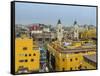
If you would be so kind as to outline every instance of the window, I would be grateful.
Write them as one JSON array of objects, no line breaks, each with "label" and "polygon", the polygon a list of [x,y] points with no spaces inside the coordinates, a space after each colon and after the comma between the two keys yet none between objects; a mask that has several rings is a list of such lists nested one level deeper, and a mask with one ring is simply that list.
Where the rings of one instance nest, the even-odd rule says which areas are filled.
[{"label": "window", "polygon": [[34,37],[33,40],[34,41],[35,41]]},{"label": "window", "polygon": [[65,59],[62,60],[65,61]]},{"label": "window", "polygon": [[27,54],[24,55],[27,56]]},{"label": "window", "polygon": [[49,38],[45,38],[46,41],[49,41]]},{"label": "window", "polygon": [[28,62],[28,60],[25,60],[25,62]]},{"label": "window", "polygon": [[28,55],[31,56],[31,54]]},{"label": "window", "polygon": [[72,62],[72,59],[69,60]]},{"label": "window", "polygon": [[24,62],[24,60],[19,60],[19,62]]},{"label": "window", "polygon": [[81,64],[78,68],[80,71],[82,69],[82,65]]},{"label": "window", "polygon": [[27,47],[23,47],[23,50],[27,50]]},{"label": "window", "polygon": [[75,58],[76,62],[78,59],[79,58]]},{"label": "window", "polygon": [[60,32],[61,32],[60,28],[59,31]]},{"label": "window", "polygon": [[34,56],[36,56],[35,52],[33,55]]},{"label": "window", "polygon": [[63,71],[65,71],[65,68],[62,68]]},{"label": "window", "polygon": [[38,41],[42,41],[42,38],[39,38]]},{"label": "window", "polygon": [[33,60],[35,59],[31,59],[31,62],[35,61]]}]

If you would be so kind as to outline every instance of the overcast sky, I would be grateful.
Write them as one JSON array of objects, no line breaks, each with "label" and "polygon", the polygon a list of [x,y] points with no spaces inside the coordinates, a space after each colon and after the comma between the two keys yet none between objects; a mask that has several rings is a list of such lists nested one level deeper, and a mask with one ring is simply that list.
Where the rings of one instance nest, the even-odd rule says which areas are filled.
[{"label": "overcast sky", "polygon": [[95,7],[91,7],[77,6],[61,5],[55,5],[47,4],[43,4],[27,3],[22,3],[16,2],[15,7],[15,21],[16,19],[15,23],[18,24],[23,24],[27,25],[25,24],[40,23],[47,24],[56,25],[58,20],[59,19],[60,19],[62,24],[66,26],[69,26],[73,24],[74,20],[77,20],[78,24],[84,25],[85,24],[89,24],[96,25],[96,9]]}]

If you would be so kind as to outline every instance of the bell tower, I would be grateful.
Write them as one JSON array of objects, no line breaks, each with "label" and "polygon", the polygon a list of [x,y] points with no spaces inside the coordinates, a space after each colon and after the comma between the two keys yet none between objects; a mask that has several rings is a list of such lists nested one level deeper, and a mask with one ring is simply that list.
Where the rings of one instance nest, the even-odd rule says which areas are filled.
[{"label": "bell tower", "polygon": [[74,39],[77,40],[79,39],[79,27],[77,23],[77,21],[74,21],[73,27],[75,28],[73,29],[74,35]]},{"label": "bell tower", "polygon": [[57,39],[60,43],[60,45],[63,37],[63,32],[62,25],[60,19],[59,19],[57,23],[57,27],[56,25],[57,29],[56,31],[57,33]]}]

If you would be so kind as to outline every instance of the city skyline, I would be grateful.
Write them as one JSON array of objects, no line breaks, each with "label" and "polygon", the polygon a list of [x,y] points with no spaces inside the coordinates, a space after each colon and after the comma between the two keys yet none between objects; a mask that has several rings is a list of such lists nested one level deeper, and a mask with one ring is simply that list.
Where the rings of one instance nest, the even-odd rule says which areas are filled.
[{"label": "city skyline", "polygon": [[77,6],[61,5],[44,4],[28,3],[20,3],[16,2],[15,5],[15,23],[17,24],[21,24],[25,25],[29,24],[36,23],[48,24],[56,26],[58,19],[60,19],[62,24],[65,26],[72,26],[74,21],[76,20],[78,23],[78,24],[82,25],[86,24],[91,25],[95,25],[96,27],[96,9],[95,7],[91,7]]}]

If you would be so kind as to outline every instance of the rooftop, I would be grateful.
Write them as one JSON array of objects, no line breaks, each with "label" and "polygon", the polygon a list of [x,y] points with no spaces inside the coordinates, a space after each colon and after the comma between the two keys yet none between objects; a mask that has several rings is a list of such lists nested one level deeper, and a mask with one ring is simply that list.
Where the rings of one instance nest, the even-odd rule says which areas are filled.
[{"label": "rooftop", "polygon": [[91,54],[93,55],[86,55],[83,57],[95,63],[97,62],[96,59],[96,54]]},{"label": "rooftop", "polygon": [[61,46],[57,43],[51,43],[50,46],[52,47],[57,51],[61,53],[73,53],[86,52],[92,51],[96,52],[96,47],[86,47],[88,48],[82,47],[78,47],[72,48],[74,47],[70,48],[65,48],[62,46]]},{"label": "rooftop", "polygon": [[96,51],[96,48],[81,48],[69,49],[58,48],[59,50],[59,52],[64,53],[72,53],[85,52],[92,51]]},{"label": "rooftop", "polygon": [[61,24],[61,23],[60,19],[59,19],[57,24]]}]

